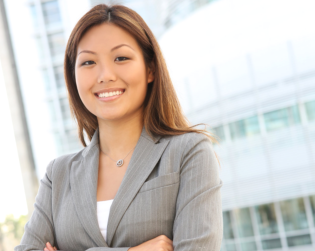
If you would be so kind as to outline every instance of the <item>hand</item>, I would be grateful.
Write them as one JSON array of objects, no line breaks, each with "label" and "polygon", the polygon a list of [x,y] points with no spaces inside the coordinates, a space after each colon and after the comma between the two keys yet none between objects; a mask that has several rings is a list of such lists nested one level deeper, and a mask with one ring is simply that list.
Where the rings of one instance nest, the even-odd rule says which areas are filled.
[{"label": "hand", "polygon": [[164,235],[161,235],[157,237],[141,244],[137,246],[129,248],[128,251],[162,251],[160,250],[169,251],[174,251],[173,246],[173,241],[168,238],[168,237]]},{"label": "hand", "polygon": [[50,243],[48,242],[47,242],[45,247],[44,250],[45,251],[54,251],[58,249],[56,247],[52,247]]}]

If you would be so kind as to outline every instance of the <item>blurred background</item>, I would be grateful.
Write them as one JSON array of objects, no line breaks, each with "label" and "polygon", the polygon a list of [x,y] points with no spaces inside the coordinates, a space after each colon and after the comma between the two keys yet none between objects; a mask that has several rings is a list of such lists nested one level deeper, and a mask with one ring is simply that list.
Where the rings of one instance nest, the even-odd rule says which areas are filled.
[{"label": "blurred background", "polygon": [[158,39],[174,84],[186,116],[194,124],[205,122],[209,124],[208,130],[216,134],[220,143],[214,145],[221,162],[220,176],[224,184],[221,191],[224,223],[224,238],[221,251],[291,250],[306,251],[315,250],[315,0],[134,0],[118,1],[96,0],[0,0],[0,128],[2,143],[0,147],[0,251],[11,251],[19,242],[23,234],[25,224],[34,210],[33,206],[40,182],[50,161],[58,156],[79,151],[84,147],[78,141],[76,123],[71,119],[63,71],[63,61],[66,43],[72,29],[81,16],[94,6],[101,3],[120,3],[132,8],[142,16]]}]

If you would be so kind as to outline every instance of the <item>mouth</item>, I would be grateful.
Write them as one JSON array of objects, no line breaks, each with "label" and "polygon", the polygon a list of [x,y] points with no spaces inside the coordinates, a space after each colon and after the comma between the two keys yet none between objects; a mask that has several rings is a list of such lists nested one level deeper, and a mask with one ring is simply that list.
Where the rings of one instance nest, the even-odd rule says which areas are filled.
[{"label": "mouth", "polygon": [[125,89],[121,89],[117,90],[111,91],[106,91],[95,93],[94,94],[98,99],[104,101],[108,101],[116,99],[123,95],[125,91]]}]

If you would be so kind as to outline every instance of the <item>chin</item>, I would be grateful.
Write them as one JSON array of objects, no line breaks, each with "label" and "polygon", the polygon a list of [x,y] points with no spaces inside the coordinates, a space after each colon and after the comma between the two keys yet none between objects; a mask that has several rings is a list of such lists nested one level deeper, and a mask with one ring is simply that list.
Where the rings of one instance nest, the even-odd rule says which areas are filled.
[{"label": "chin", "polygon": [[98,115],[98,119],[100,119],[106,121],[112,121],[119,120],[123,119],[124,116],[120,116],[116,114],[105,114],[107,115],[99,116]]}]

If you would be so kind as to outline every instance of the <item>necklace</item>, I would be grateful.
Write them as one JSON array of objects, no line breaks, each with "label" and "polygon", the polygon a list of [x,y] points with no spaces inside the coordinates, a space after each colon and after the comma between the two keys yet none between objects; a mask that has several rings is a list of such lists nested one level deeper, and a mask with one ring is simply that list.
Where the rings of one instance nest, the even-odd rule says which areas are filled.
[{"label": "necklace", "polygon": [[128,155],[135,147],[134,148],[130,150],[126,156],[122,159],[120,159],[117,161],[114,160],[109,156],[103,152],[101,148],[99,149],[112,160],[115,162],[116,162],[116,166],[121,167],[122,166],[124,162],[123,161]]}]

